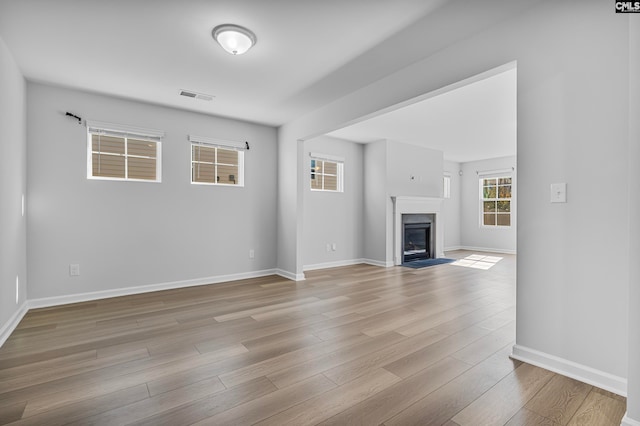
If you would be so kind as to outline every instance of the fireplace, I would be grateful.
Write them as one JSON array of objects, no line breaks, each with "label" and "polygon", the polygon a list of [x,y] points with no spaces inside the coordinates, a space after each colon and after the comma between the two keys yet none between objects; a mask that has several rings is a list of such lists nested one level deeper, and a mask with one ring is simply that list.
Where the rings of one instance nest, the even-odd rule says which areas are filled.
[{"label": "fireplace", "polygon": [[423,223],[421,224],[405,224],[404,227],[403,254],[403,263],[404,263],[416,260],[431,258],[430,251],[430,246],[429,242],[431,233],[430,224]]},{"label": "fireplace", "polygon": [[[391,196],[393,207],[393,222],[391,243],[388,247],[393,260],[387,256],[387,266],[400,265],[406,262],[418,259],[404,260],[405,244],[405,225],[423,224],[429,225],[429,233],[424,229],[419,232],[425,233],[425,247],[414,250],[424,250],[423,256],[428,252],[428,258],[439,258],[444,257],[444,218],[442,212],[442,198],[406,196]],[[419,253],[409,253],[414,255]]]},{"label": "fireplace", "polygon": [[425,259],[434,258],[432,227],[434,220],[433,214],[402,214],[402,263]]}]

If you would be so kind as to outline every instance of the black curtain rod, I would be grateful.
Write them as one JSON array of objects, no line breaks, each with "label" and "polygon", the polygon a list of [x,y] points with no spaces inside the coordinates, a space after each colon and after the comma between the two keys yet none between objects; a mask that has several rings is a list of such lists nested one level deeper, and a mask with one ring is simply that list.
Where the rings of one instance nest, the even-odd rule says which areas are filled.
[{"label": "black curtain rod", "polygon": [[66,116],[68,116],[74,118],[78,120],[78,124],[81,124],[82,122],[82,121],[81,117],[78,116],[69,112],[66,112]]}]

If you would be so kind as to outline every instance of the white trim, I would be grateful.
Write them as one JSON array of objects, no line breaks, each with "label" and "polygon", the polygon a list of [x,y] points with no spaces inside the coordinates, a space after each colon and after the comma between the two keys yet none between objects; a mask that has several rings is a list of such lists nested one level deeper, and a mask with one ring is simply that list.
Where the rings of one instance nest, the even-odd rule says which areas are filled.
[{"label": "white trim", "polygon": [[450,199],[451,197],[451,174],[445,172],[443,176],[443,198],[446,199]]},{"label": "white trim", "polygon": [[0,348],[15,330],[18,325],[24,316],[28,311],[29,305],[26,300],[19,308],[8,320],[0,330]]},{"label": "white trim", "polygon": [[342,157],[324,154],[309,152],[309,156],[313,159],[333,162],[344,163],[346,158]]},{"label": "white trim", "polygon": [[275,269],[275,274],[293,281],[304,281],[305,277],[304,273],[298,274],[284,270],[280,269]]},{"label": "white trim", "polygon": [[[507,177],[503,174],[507,174],[511,175],[515,170],[515,168],[511,167],[513,168],[503,169],[494,170],[480,171],[476,171],[478,177],[484,178],[499,177]],[[512,177],[512,176],[508,176],[508,177]]]},{"label": "white trim", "polygon": [[367,264],[372,266],[376,266],[380,267],[387,268],[395,266],[393,261],[381,261],[370,259],[362,259],[362,263]]},{"label": "white trim", "polygon": [[274,269],[249,272],[200,278],[147,285],[122,288],[117,289],[52,297],[33,299],[28,301],[29,309],[49,307],[115,297],[165,290],[204,285],[261,277],[277,274]]},{"label": "white trim", "polygon": [[617,376],[549,354],[532,349],[517,344],[513,346],[511,358],[546,369],[553,372],[563,375],[617,394],[626,397],[627,387],[627,379]]},{"label": "white trim", "polygon": [[621,426],[640,426],[640,421],[635,420],[628,417],[628,411],[624,416],[621,422]]},{"label": "white trim", "polygon": [[453,246],[449,247],[445,247],[444,250],[445,253],[449,251],[463,250],[464,249],[463,246]]},{"label": "white trim", "polygon": [[160,139],[165,136],[165,132],[161,130],[138,127],[126,125],[111,123],[87,120],[86,125],[88,132],[101,130],[128,134],[134,136],[143,136]]},{"label": "white trim", "polygon": [[352,259],[350,260],[346,260],[330,262],[315,264],[307,265],[303,266],[303,270],[306,271],[318,270],[323,269],[339,267],[356,265],[365,263],[363,259]]},{"label": "white trim", "polygon": [[246,150],[246,142],[227,140],[195,135],[188,135],[188,139],[190,143],[195,144],[200,144],[213,146],[225,148],[232,148],[238,150]]},{"label": "white trim", "polygon": [[516,250],[507,249],[493,248],[482,247],[464,246],[460,246],[456,249],[459,250],[477,251],[482,252],[499,253],[506,254],[517,254]]},{"label": "white trim", "polygon": [[444,257],[444,216],[442,213],[443,198],[435,197],[397,196],[391,196],[393,207],[393,215],[392,219],[393,227],[393,241],[392,239],[394,261],[391,261],[396,265],[401,265],[403,260],[402,243],[402,214],[433,214],[435,218],[435,226],[434,257],[439,258]]}]

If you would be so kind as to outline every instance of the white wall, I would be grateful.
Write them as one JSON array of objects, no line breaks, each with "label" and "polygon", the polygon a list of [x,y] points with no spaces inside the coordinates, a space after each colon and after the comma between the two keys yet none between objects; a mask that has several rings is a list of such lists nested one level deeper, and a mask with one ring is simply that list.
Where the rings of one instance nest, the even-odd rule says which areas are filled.
[{"label": "white wall", "polygon": [[445,251],[457,249],[461,247],[461,204],[462,198],[461,189],[461,176],[458,174],[461,169],[461,163],[444,160],[444,174],[450,176],[450,198],[445,198],[443,201],[442,211],[445,222],[444,247]]},{"label": "white wall", "polygon": [[[527,2],[529,9],[451,44],[431,55],[287,124],[279,135],[279,145],[294,149],[297,139],[327,132],[438,89],[516,60],[518,64],[518,194],[517,342],[520,347],[537,351],[546,360],[564,360],[580,367],[582,372],[593,371],[601,378],[611,375],[625,379],[627,372],[627,310],[629,259],[619,248],[626,247],[628,229],[627,188],[629,47],[628,20],[614,13],[610,4],[596,0],[572,2]],[[549,204],[549,185],[554,182],[568,182],[568,204]],[[295,252],[295,222],[287,227],[290,240],[280,240],[287,253]],[[280,207],[289,218],[300,207],[292,200],[285,200]],[[294,194],[295,183],[280,181],[278,193]],[[477,4],[487,10],[499,10],[505,2],[482,1]],[[448,2],[439,13],[441,19],[456,21],[455,7],[448,16]],[[413,45],[409,38],[387,46],[391,50]],[[292,255],[285,261],[295,269],[299,263]],[[603,205],[618,207],[599,215]],[[295,164],[282,165],[295,171]]]},{"label": "white wall", "polygon": [[[27,271],[26,248],[26,217],[22,217],[22,197],[27,191],[26,138],[26,84],[24,79],[4,41],[0,37],[0,212],[0,346],[3,338],[3,328],[10,326],[9,321],[18,318],[14,317],[26,299]],[[16,303],[16,276],[19,276],[19,299]]]},{"label": "white wall", "polygon": [[[515,156],[463,163],[460,167],[463,171],[461,189],[462,194],[461,209],[461,245],[465,248],[512,253],[516,253],[517,205],[517,197],[516,160]],[[478,173],[499,170],[512,170],[513,183],[512,194],[512,227],[480,227],[479,177]]]},{"label": "white wall", "polygon": [[[275,269],[276,209],[276,130],[269,127],[44,85],[28,83],[28,142],[29,228],[28,241],[29,297],[34,299],[228,275]],[[162,183],[88,180],[86,176],[86,128],[63,115],[69,110],[82,118],[163,130],[167,133],[162,144]],[[251,149],[245,153],[245,187],[190,185],[190,146],[187,140],[188,133],[232,140],[249,141]],[[69,277],[69,263],[80,263],[81,276]],[[255,259],[249,259],[249,248],[255,249]]]},{"label": "white wall", "polygon": [[[357,261],[363,257],[363,150],[363,145],[347,141],[324,136],[310,140],[305,142],[305,155],[303,160],[305,165],[304,190],[304,268],[315,268]],[[310,191],[310,152],[344,158],[344,192]],[[326,244],[336,244],[336,250],[327,251]]]}]

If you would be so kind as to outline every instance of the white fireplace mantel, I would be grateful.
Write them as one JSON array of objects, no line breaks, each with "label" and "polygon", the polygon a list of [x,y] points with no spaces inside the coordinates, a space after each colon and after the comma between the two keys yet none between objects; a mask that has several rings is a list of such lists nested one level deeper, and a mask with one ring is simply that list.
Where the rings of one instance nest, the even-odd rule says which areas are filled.
[{"label": "white fireplace mantel", "polygon": [[435,217],[435,252],[437,258],[444,257],[444,218],[442,212],[443,198],[406,196],[392,196],[393,207],[394,235],[394,265],[402,265],[402,249],[401,245],[402,235],[402,214],[433,214]]}]

